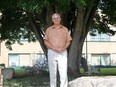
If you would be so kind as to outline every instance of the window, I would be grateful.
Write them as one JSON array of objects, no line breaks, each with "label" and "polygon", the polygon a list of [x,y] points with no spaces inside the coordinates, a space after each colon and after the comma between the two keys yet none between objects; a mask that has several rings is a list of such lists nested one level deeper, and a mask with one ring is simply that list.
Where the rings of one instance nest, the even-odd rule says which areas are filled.
[{"label": "window", "polygon": [[26,38],[27,39],[21,38],[20,41],[23,42],[28,42],[28,39]]},{"label": "window", "polygon": [[45,67],[47,62],[46,63],[46,58],[45,54],[39,53],[41,54],[38,54],[37,60],[37,64],[41,67]]},{"label": "window", "polygon": [[98,32],[94,33],[97,35],[95,36],[91,36],[91,41],[110,41],[110,36],[106,34],[98,34]]},{"label": "window", "polygon": [[107,65],[111,65],[110,56],[110,54],[92,54],[91,57],[91,65],[102,65],[106,66]]},{"label": "window", "polygon": [[9,66],[19,66],[19,59],[20,59],[18,54],[9,54],[9,59],[8,63],[9,61]]},{"label": "window", "polygon": [[46,59],[45,54],[40,53],[40,55],[39,53],[37,57],[38,61],[36,62],[40,62],[43,63]]},{"label": "window", "polygon": [[8,59],[9,61],[8,62],[9,66],[32,66],[36,64],[40,65],[39,64],[41,65],[46,62],[46,58],[45,54],[41,53],[37,54],[35,53],[33,54],[9,54]]}]

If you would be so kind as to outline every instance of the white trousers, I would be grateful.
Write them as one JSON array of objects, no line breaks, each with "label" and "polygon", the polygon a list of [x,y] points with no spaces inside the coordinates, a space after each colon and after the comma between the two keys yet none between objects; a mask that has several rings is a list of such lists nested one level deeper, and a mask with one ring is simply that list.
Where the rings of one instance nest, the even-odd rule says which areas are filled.
[{"label": "white trousers", "polygon": [[60,77],[60,87],[67,87],[68,82],[67,73],[67,50],[63,51],[65,52],[59,53],[54,51],[50,49],[48,49],[48,63],[49,67],[50,79],[50,87],[58,87],[56,86],[57,84],[57,66],[58,68],[58,69]]}]

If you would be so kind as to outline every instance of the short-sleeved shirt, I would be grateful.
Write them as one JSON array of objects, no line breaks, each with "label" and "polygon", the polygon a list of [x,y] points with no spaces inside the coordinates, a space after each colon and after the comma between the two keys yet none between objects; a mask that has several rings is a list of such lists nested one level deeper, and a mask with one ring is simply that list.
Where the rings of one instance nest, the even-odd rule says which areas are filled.
[{"label": "short-sleeved shirt", "polygon": [[68,29],[66,27],[62,26],[61,25],[59,29],[57,29],[53,26],[52,26],[48,28],[47,27],[46,33],[44,39],[48,41],[52,46],[60,48],[64,47],[67,41],[71,41],[72,39],[68,32]]}]

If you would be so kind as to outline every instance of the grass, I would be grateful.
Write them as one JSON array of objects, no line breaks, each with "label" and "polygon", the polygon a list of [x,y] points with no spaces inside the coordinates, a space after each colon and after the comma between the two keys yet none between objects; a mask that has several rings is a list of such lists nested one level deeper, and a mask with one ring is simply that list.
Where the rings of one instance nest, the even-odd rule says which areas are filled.
[{"label": "grass", "polygon": [[23,69],[18,70],[20,69],[16,70],[15,71],[15,75],[13,79],[8,80],[4,81],[4,87],[50,87],[48,86],[49,84],[49,76],[46,72],[46,74],[36,75],[38,74],[25,75],[25,70]]},{"label": "grass", "polygon": [[24,75],[25,71],[24,69],[19,69],[15,70],[15,72],[16,76],[20,76]]},{"label": "grass", "polygon": [[105,75],[116,75],[116,68],[102,68],[101,71],[102,74]]},{"label": "grass", "polygon": [[[24,75],[25,72],[24,69],[19,69],[21,70],[15,70],[15,77],[12,79],[4,81],[4,87],[49,87],[49,76],[48,72],[40,75]],[[101,68],[101,73],[98,73],[100,72],[93,74],[98,76],[111,75],[116,75],[116,68]],[[80,70],[82,74],[82,75],[86,76],[87,74],[88,73],[84,73],[83,69],[80,69]],[[59,81],[58,84],[59,86]],[[70,76],[69,77],[70,79]]]},{"label": "grass", "polygon": [[[116,68],[100,68],[101,72],[97,72],[93,74],[95,75],[100,76],[108,76],[112,75],[110,76],[116,75]],[[80,70],[82,74],[82,75],[86,75],[88,74],[84,72],[82,68]]]},{"label": "grass", "polygon": [[4,87],[48,87],[49,83],[49,78],[45,76],[41,76],[36,75],[32,76],[23,76],[17,77],[11,80],[8,80],[4,82]]}]

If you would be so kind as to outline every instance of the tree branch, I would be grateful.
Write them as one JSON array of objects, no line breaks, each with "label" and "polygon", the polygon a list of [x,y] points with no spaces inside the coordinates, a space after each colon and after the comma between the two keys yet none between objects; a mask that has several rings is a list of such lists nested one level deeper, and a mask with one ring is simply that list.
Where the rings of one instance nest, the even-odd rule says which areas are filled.
[{"label": "tree branch", "polygon": [[36,23],[34,19],[31,17],[33,17],[31,13],[27,11],[27,13],[26,11],[29,21],[29,22],[32,27],[33,28],[36,35],[43,50],[46,55],[47,53],[46,46],[44,45],[44,41],[42,36],[41,33],[40,27],[38,28]]}]

